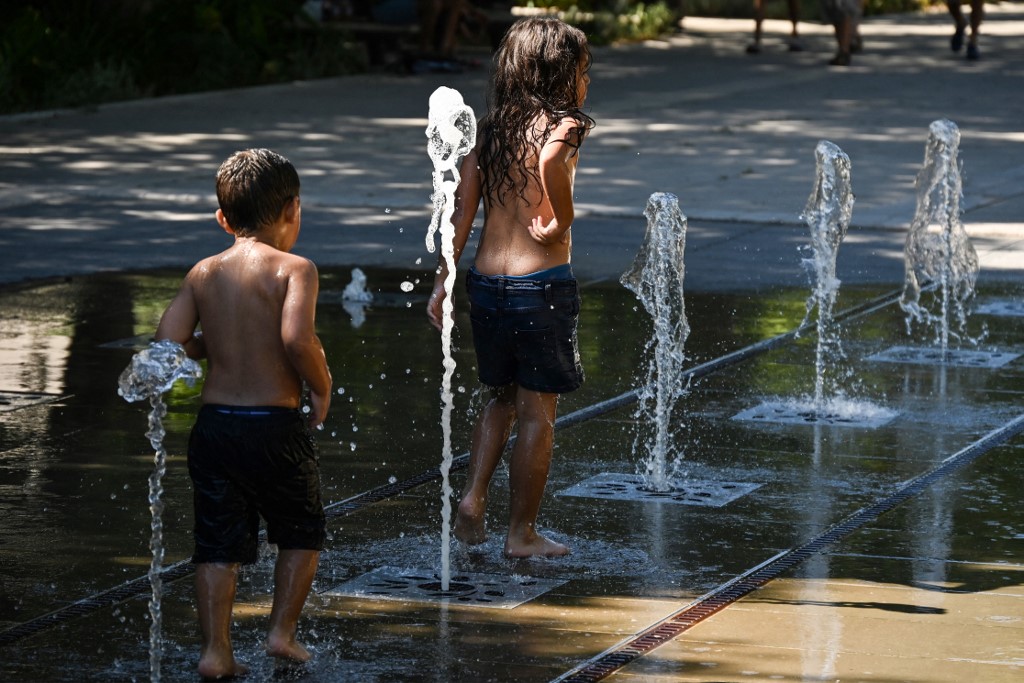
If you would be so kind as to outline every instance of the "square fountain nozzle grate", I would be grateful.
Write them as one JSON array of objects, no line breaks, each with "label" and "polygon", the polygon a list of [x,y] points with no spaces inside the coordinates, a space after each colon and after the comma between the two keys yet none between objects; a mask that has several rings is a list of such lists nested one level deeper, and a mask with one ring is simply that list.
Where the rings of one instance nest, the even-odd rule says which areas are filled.
[{"label": "square fountain nozzle grate", "polygon": [[48,403],[59,400],[63,396],[56,394],[21,392],[0,391],[0,412],[8,412],[31,406]]},{"label": "square fountain nozzle grate", "polygon": [[821,425],[839,427],[857,427],[873,429],[884,425],[891,421],[897,414],[893,411],[878,409],[863,411],[852,411],[847,413],[827,410],[823,412],[815,411],[810,405],[791,404],[784,402],[773,402],[769,401],[743,411],[733,416],[733,420],[769,423],[809,425]]},{"label": "square fountain nozzle grate", "polygon": [[555,495],[630,501],[669,503],[710,507],[721,507],[762,486],[760,483],[682,479],[670,480],[668,489],[664,491],[657,491],[647,487],[644,478],[639,475],[615,473],[602,473],[560,491]]},{"label": "square fountain nozzle grate", "polygon": [[1024,317],[1024,301],[1014,300],[994,300],[979,305],[975,309],[977,313],[1003,317]]},{"label": "square fountain nozzle grate", "polygon": [[531,600],[563,584],[566,580],[468,573],[451,573],[448,591],[443,591],[440,578],[432,570],[402,569],[384,566],[321,593],[328,596],[455,604],[486,608],[511,609]]},{"label": "square fountain nozzle grate", "polygon": [[1017,358],[1022,354],[1017,353],[994,351],[974,351],[958,349],[948,349],[944,360],[941,348],[895,346],[882,352],[868,356],[867,360],[882,362],[963,367],[998,368],[1004,366]]}]

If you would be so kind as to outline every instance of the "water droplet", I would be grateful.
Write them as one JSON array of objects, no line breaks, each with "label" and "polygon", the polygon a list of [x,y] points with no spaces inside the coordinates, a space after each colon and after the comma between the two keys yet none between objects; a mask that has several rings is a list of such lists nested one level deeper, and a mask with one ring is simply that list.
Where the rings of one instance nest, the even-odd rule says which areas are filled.
[{"label": "water droplet", "polygon": [[354,442],[350,442],[350,450],[354,452],[356,449],[356,443]]},{"label": "water droplet", "polygon": [[345,391],[344,387],[339,387],[337,391],[338,396],[339,395],[343,395],[345,392]]},{"label": "water droplet", "polygon": [[407,293],[412,291],[415,285],[409,281],[403,281],[400,285],[400,290]]},{"label": "water droplet", "polygon": [[356,425],[352,425],[352,431],[354,432],[358,432],[359,430],[358,426]]},{"label": "water droplet", "polygon": [[422,257],[420,257],[416,259],[414,263],[417,265],[423,264],[422,263]]},{"label": "water droplet", "polygon": [[389,208],[385,208],[384,212],[385,214],[389,214],[391,213],[391,209]]},{"label": "water droplet", "polygon": [[397,482],[397,477],[393,475],[388,478],[388,482],[389,484],[393,484]]},{"label": "water droplet", "polygon": [[385,373],[381,373],[380,375],[380,379],[383,380],[386,378],[386,374]]},{"label": "water droplet", "polygon": [[459,394],[460,393],[464,394],[466,391],[466,390],[464,386],[460,386],[456,388]]},{"label": "water droplet", "polygon": [[303,406],[302,408],[302,412],[305,414],[309,414],[311,411],[311,410],[310,406]]}]

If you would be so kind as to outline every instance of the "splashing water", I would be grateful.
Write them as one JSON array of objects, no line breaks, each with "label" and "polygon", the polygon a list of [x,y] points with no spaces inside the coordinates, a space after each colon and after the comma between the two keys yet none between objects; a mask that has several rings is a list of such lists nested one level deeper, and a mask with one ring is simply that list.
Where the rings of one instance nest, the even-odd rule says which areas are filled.
[{"label": "splashing water", "polygon": [[[449,477],[452,460],[451,433],[451,415],[453,407],[451,380],[456,364],[451,354],[451,341],[453,324],[453,310],[452,295],[456,273],[454,257],[454,228],[451,219],[454,209],[454,194],[460,181],[459,162],[472,148],[476,139],[476,120],[472,108],[465,104],[461,94],[456,90],[442,86],[433,92],[429,100],[428,126],[425,132],[428,139],[428,153],[433,165],[432,217],[426,238],[428,252],[434,252],[434,235],[439,229],[441,238],[441,252],[447,269],[444,285],[446,295],[442,307],[442,349],[443,353],[442,410],[443,449],[441,466],[442,480],[442,524],[441,541],[442,567],[441,588],[445,591],[450,589],[450,566],[451,488]],[[446,174],[451,174],[451,179],[446,179]]]},{"label": "splashing water", "polygon": [[163,445],[165,433],[162,421],[167,411],[163,396],[178,379],[185,379],[191,386],[203,373],[197,361],[189,359],[181,345],[169,340],[162,340],[135,354],[130,364],[121,374],[118,381],[118,394],[130,402],[149,399],[151,407],[146,435],[155,451],[153,471],[149,478],[149,502],[151,514],[151,546],[152,557],[149,573],[151,588],[149,611],[151,617],[150,632],[150,660],[151,680],[155,683],[160,680],[160,666],[162,654],[161,613],[162,580],[160,575],[164,558],[162,514],[164,505],[162,499],[162,478],[166,471],[166,452]]},{"label": "splashing water", "polygon": [[688,389],[680,379],[685,359],[683,349],[689,330],[685,312],[683,283],[684,277],[683,257],[688,219],[680,212],[677,196],[669,193],[654,193],[649,198],[645,212],[648,221],[645,239],[631,267],[620,278],[620,283],[635,294],[653,319],[654,333],[646,346],[649,357],[645,385],[640,389],[636,415],[640,420],[641,430],[653,428],[653,434],[639,434],[633,452],[643,452],[644,478],[645,486],[656,491],[667,491],[671,487],[668,463],[682,456],[674,440],[670,422],[675,405]]},{"label": "splashing water", "polygon": [[351,272],[352,279],[342,292],[342,305],[345,311],[350,315],[352,328],[360,328],[366,319],[365,309],[373,302],[373,294],[367,290],[367,278],[364,272],[359,268],[353,268]]},{"label": "splashing water", "polygon": [[[960,131],[954,122],[943,119],[930,124],[923,165],[916,178],[917,205],[905,245],[905,281],[900,306],[907,314],[906,324],[909,335],[914,321],[934,327],[944,360],[947,355],[950,335],[958,339],[965,333],[967,305],[973,296],[980,267],[977,255],[961,222],[962,183],[958,155]],[[920,303],[922,290],[939,287],[939,312],[934,312]],[[951,330],[951,323],[956,325],[956,331]]]},{"label": "splashing water", "polygon": [[801,327],[807,324],[813,311],[817,310],[816,378],[813,408],[819,413],[826,409],[826,379],[829,362],[843,358],[838,331],[834,322],[833,311],[840,283],[836,275],[836,262],[838,249],[847,231],[852,214],[854,198],[852,191],[850,158],[834,143],[822,140],[815,148],[816,168],[816,181],[801,218],[805,221],[811,231],[810,258],[804,258],[803,263],[809,274],[813,290],[806,302],[806,312]]}]

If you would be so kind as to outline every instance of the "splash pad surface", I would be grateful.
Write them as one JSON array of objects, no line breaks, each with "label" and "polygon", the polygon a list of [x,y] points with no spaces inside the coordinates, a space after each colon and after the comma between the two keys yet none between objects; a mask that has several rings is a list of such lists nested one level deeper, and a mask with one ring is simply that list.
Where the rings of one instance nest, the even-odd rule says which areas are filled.
[{"label": "splash pad surface", "polygon": [[[680,412],[689,481],[761,485],[721,506],[663,504],[557,495],[603,472],[632,471],[629,409],[621,409],[558,433],[551,480],[540,523],[574,550],[569,558],[512,563],[500,556],[507,506],[503,470],[498,471],[487,544],[455,552],[453,577],[470,577],[475,594],[516,590],[484,583],[529,576],[547,588],[513,607],[493,609],[467,601],[442,615],[440,601],[324,595],[351,581],[396,567],[415,567],[414,577],[436,577],[436,481],[330,522],[331,539],[301,629],[320,656],[308,680],[385,680],[414,676],[426,666],[452,679],[484,679],[527,663],[527,680],[550,680],[579,661],[747,570],[757,562],[798,544],[914,472],[923,470],[1016,410],[1011,398],[1024,384],[1016,362],[993,374],[962,368],[860,363],[863,391],[900,412],[899,426],[842,430],[780,424],[768,427],[729,419],[762,396],[800,393],[813,378],[813,349],[797,340],[696,381]],[[0,362],[0,389],[43,393],[60,399],[0,413],[0,510],[10,522],[0,530],[13,561],[3,567],[2,628],[145,575],[147,514],[144,491],[151,453],[138,425],[143,415],[117,397],[112,384],[178,284],[180,272],[84,278],[27,292],[0,292],[3,319],[19,321],[21,351]],[[369,307],[364,325],[354,329],[342,304],[325,296],[317,315],[338,388],[327,427],[318,434],[326,500],[335,503],[394,479],[402,481],[436,465],[438,434],[435,405],[422,397],[437,394],[436,359],[423,324],[419,289],[401,290],[421,272],[367,270],[370,287],[395,298],[396,305]],[[3,650],[5,675],[78,681],[77,670],[115,681],[145,677],[145,601],[127,600],[44,629]],[[966,505],[1000,528],[1015,529],[1020,515],[1010,501],[1018,459],[1007,455],[980,477],[966,476],[950,491],[909,507],[906,531],[870,531],[836,551],[848,560],[875,555],[932,556],[944,542],[969,555],[966,537],[944,535],[931,507],[949,511]],[[588,383],[559,403],[564,416],[633,388],[619,368],[639,366],[649,329],[633,321],[635,299],[620,287],[585,286],[581,324]],[[694,331],[687,342],[696,362],[718,357],[798,324],[806,288],[752,295],[688,293],[687,310]],[[188,559],[191,515],[183,451],[197,405],[196,390],[179,386],[168,395],[167,563]],[[273,672],[262,665],[261,644],[268,611],[273,549],[242,574],[237,613],[239,655],[255,665],[255,680],[269,679]],[[190,579],[165,584],[166,676],[191,676],[198,639]],[[854,361],[903,340],[900,313],[884,309],[861,320],[848,335]],[[466,450],[472,414],[480,405],[467,337],[456,348],[462,370],[454,380],[456,453]],[[1020,332],[1014,318],[989,323],[993,348],[1009,348]],[[1015,562],[1010,537],[1000,532],[985,541],[987,557]],[[323,291],[340,291],[349,279],[349,269],[322,269]],[[878,289],[850,288],[840,298],[839,309],[877,296]],[[419,583],[395,581],[394,593],[416,589]]]}]

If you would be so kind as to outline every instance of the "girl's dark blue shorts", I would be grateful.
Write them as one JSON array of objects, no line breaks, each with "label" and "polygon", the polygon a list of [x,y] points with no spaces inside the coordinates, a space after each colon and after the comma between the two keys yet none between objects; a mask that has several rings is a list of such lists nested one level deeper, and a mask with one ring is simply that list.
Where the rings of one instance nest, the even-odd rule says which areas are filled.
[{"label": "girl's dark blue shorts", "polygon": [[577,325],[580,308],[580,298],[575,278],[544,279],[484,275],[472,268],[466,278],[474,343],[480,382],[491,387],[505,386],[513,382],[526,389],[548,393],[565,393],[577,389],[585,378],[578,351]]},{"label": "girl's dark blue shorts", "polygon": [[260,515],[267,521],[268,541],[283,549],[322,550],[325,540],[325,517],[321,498],[317,446],[311,431],[298,410],[278,407],[238,407],[207,404],[201,408],[189,440],[188,467],[194,486],[195,542],[194,562],[253,563],[257,558]]}]

